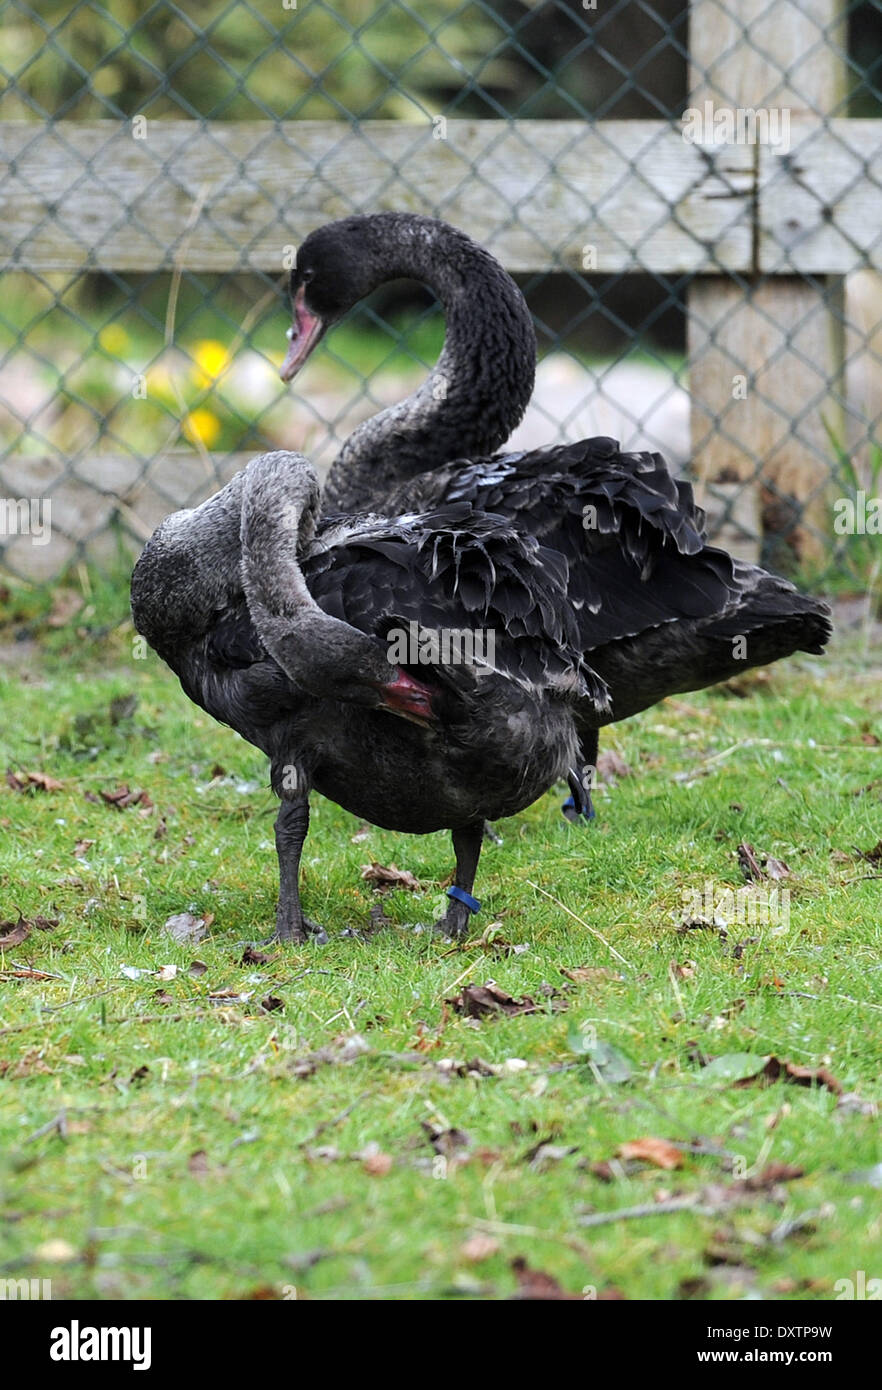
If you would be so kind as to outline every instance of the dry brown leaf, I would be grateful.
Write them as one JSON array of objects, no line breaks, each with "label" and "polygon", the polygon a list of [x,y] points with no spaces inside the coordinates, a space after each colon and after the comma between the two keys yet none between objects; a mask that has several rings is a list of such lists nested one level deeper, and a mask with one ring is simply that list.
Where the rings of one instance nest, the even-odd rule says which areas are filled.
[{"label": "dry brown leaf", "polygon": [[582,1300],[582,1293],[567,1293],[554,1277],[536,1269],[532,1269],[523,1257],[517,1257],[510,1263],[518,1283],[518,1291],[510,1297],[515,1300],[528,1301],[565,1301]]},{"label": "dry brown leaf", "polygon": [[791,872],[786,863],[768,855],[758,855],[753,846],[747,843],[740,843],[737,848],[738,863],[743,875],[749,881],[760,882],[770,879],[778,882],[791,876]]},{"label": "dry brown leaf", "polygon": [[14,773],[11,769],[6,772],[6,782],[13,791],[31,791],[40,790],[48,792],[64,789],[64,783],[41,772]]},{"label": "dry brown leaf", "polygon": [[654,1137],[646,1137],[631,1141],[627,1141],[619,1146],[618,1153],[621,1158],[645,1161],[664,1170],[673,1170],[683,1166],[683,1155],[681,1150],[667,1140]]},{"label": "dry brown leaf", "polygon": [[40,916],[30,919],[19,918],[18,922],[6,921],[0,922],[0,950],[11,949],[23,943],[34,929],[44,931],[53,929],[59,925],[59,919],[50,919]]},{"label": "dry brown leaf", "polygon": [[678,979],[688,980],[696,978],[697,966],[695,962],[691,960],[687,960],[681,963],[674,961],[670,961],[670,971],[672,975]]},{"label": "dry brown leaf", "polygon": [[764,1191],[774,1187],[779,1183],[792,1181],[804,1176],[804,1168],[780,1162],[776,1162],[767,1165],[760,1173],[749,1177],[744,1180],[744,1188],[749,1191]]},{"label": "dry brown leaf", "polygon": [[139,804],[146,809],[152,809],[153,803],[146,791],[131,791],[127,784],[122,784],[114,791],[110,792],[100,791],[98,796],[107,804],[121,811],[135,805]]},{"label": "dry brown leaf", "polygon": [[259,950],[252,945],[248,945],[243,952],[240,963],[243,965],[263,965],[268,963],[271,959],[270,955]]},{"label": "dry brown leaf", "polygon": [[753,846],[747,843],[742,843],[737,846],[737,855],[740,869],[747,880],[762,881],[763,877],[763,872],[758,860]]},{"label": "dry brown leaf", "polygon": [[409,891],[420,891],[422,886],[413,874],[406,870],[401,870],[393,863],[387,866],[383,866],[376,861],[361,867],[361,878],[373,884],[376,891],[388,891],[399,888]]},{"label": "dry brown leaf", "polygon": [[[465,986],[458,996],[445,1000],[456,1012],[470,1018],[477,1018],[502,1014],[508,1016],[533,1013],[544,1009],[544,1004],[527,995],[518,1000],[499,987],[494,981],[490,980],[483,985]],[[552,991],[550,997],[557,999],[556,1008],[566,1007],[565,1001],[559,999],[556,991]]]},{"label": "dry brown leaf", "polygon": [[806,1067],[789,1061],[783,1061],[771,1055],[766,1061],[762,1069],[753,1075],[739,1079],[732,1084],[735,1089],[743,1089],[753,1085],[768,1086],[780,1080],[806,1086],[824,1086],[838,1097],[842,1092],[842,1086],[827,1069]]}]

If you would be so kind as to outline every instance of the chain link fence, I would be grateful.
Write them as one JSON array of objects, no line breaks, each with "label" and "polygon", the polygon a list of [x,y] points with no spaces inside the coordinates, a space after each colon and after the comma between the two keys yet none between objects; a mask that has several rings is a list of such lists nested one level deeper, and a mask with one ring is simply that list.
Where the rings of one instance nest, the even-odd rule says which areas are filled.
[{"label": "chain link fence", "polygon": [[263,447],[299,448],[325,468],[356,423],[411,391],[439,352],[444,327],[431,295],[416,285],[387,285],[329,337],[292,392],[277,379],[288,321],[282,274],[294,248],[315,225],[349,213],[400,207],[448,218],[489,246],[518,278],[536,320],[541,358],[534,401],[512,444],[523,448],[606,433],[630,447],[658,447],[679,472],[694,478],[714,535],[741,553],[863,592],[878,576],[882,514],[879,432],[882,404],[882,8],[873,0],[472,0],[457,7],[431,0],[260,0],[139,6],[134,0],[1,2],[0,229],[6,272],[0,311],[0,561],[13,580],[49,579],[85,557],[105,567],[125,563],[167,511],[200,501]]}]

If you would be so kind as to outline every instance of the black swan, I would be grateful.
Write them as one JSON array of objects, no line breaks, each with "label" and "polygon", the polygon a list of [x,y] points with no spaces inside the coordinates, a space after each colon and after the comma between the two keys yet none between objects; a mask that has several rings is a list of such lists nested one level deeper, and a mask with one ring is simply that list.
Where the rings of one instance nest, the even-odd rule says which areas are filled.
[{"label": "black swan", "polygon": [[[597,725],[625,718],[672,694],[695,690],[801,650],[819,654],[831,633],[828,607],[789,583],[704,542],[704,517],[687,482],[673,480],[657,452],[624,453],[613,439],[597,438],[527,453],[495,454],[521,419],[533,388],[536,348],[532,322],[521,292],[497,261],[466,234],[439,220],[408,213],[378,213],[331,222],[310,234],[299,249],[290,285],[293,319],[282,377],[289,382],[330,327],[376,287],[399,276],[420,280],[434,291],[446,315],[444,351],[427,379],[412,396],[358,426],[329,470],[323,511],[374,508],[386,516],[460,503],[507,518],[515,527],[566,558],[569,567],[568,598],[577,618],[582,654],[609,687],[612,710],[599,721],[590,702],[576,712],[587,790],[597,759]],[[589,793],[582,812],[591,816]]]},{"label": "black swan", "polygon": [[[452,829],[456,865],[448,909],[437,927],[458,936],[480,904],[471,896],[485,819],[510,816],[528,805],[564,775],[579,798],[574,706],[603,719],[609,703],[604,683],[582,662],[577,625],[566,598],[567,562],[506,521],[456,502],[423,514],[319,518],[319,485],[303,456],[279,452],[260,456],[205,504],[167,517],[148,542],[132,574],[132,610],[136,628],[178,676],[188,697],[269,755],[273,788],[282,800],[275,831],[281,883],[275,938],[295,942],[322,931],[302,915],[297,874],[309,818],[308,799],[312,787],[374,825],[412,832]],[[472,636],[491,634],[492,651],[442,645],[448,635]]]}]

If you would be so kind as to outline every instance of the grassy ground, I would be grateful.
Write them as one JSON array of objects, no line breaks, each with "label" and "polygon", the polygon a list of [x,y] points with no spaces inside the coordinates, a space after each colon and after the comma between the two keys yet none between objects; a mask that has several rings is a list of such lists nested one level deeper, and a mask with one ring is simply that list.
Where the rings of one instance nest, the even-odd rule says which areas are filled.
[{"label": "grassy ground", "polygon": [[[0,792],[0,918],[58,920],[0,954],[0,1275],[51,1279],[55,1298],[337,1298],[504,1297],[517,1288],[517,1259],[577,1296],[835,1298],[838,1279],[881,1275],[882,1219],[870,1171],[882,1158],[876,1102],[882,1098],[882,926],[878,862],[860,858],[882,834],[881,678],[865,652],[796,661],[742,688],[673,700],[606,735],[631,772],[598,793],[598,820],[585,831],[567,826],[554,794],[500,828],[505,843],[486,847],[478,879],[482,924],[461,950],[408,924],[432,921],[452,858],[445,835],[409,838],[367,828],[318,797],[305,858],[305,907],[331,930],[331,942],[243,961],[243,947],[269,935],[276,901],[273,808],[260,755],[192,707],[156,659],[131,660],[131,629],[109,626],[118,590],[53,599],[55,628],[46,626],[47,596],[11,595],[6,611],[20,637],[2,682],[1,758],[17,777]],[[743,887],[735,848],[742,842],[790,867],[769,920],[676,928],[692,914],[683,895]],[[537,1010],[473,1020],[445,1002],[490,979]],[[371,860],[409,870],[423,887],[379,897],[359,871]],[[752,1081],[769,1055],[811,1071],[805,1080]],[[204,939],[177,941],[164,923],[180,913],[209,919]],[[101,798],[122,786],[149,796],[120,809]]]}]

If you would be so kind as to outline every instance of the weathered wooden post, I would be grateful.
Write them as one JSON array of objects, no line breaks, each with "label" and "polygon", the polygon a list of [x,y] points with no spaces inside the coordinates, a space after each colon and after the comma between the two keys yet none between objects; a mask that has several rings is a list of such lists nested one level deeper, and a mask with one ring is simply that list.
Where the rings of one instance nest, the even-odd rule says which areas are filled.
[{"label": "weathered wooden post", "polygon": [[[764,197],[787,198],[787,189],[773,188],[775,168],[788,158],[786,147],[755,144],[753,266],[749,274],[700,276],[689,292],[688,319],[693,461],[710,516],[727,515],[719,541],[745,558],[764,558],[780,569],[822,558],[830,519],[825,493],[833,451],[828,433],[842,420],[833,392],[841,373],[841,317],[835,309],[841,282],[815,275],[813,283],[794,274],[786,244],[772,247],[764,230]],[[844,88],[844,31],[839,22],[840,0],[693,0],[690,13],[690,107],[702,110],[708,102],[718,111],[778,113],[811,132],[837,113]],[[803,230],[796,216],[789,241],[796,248]]]}]

